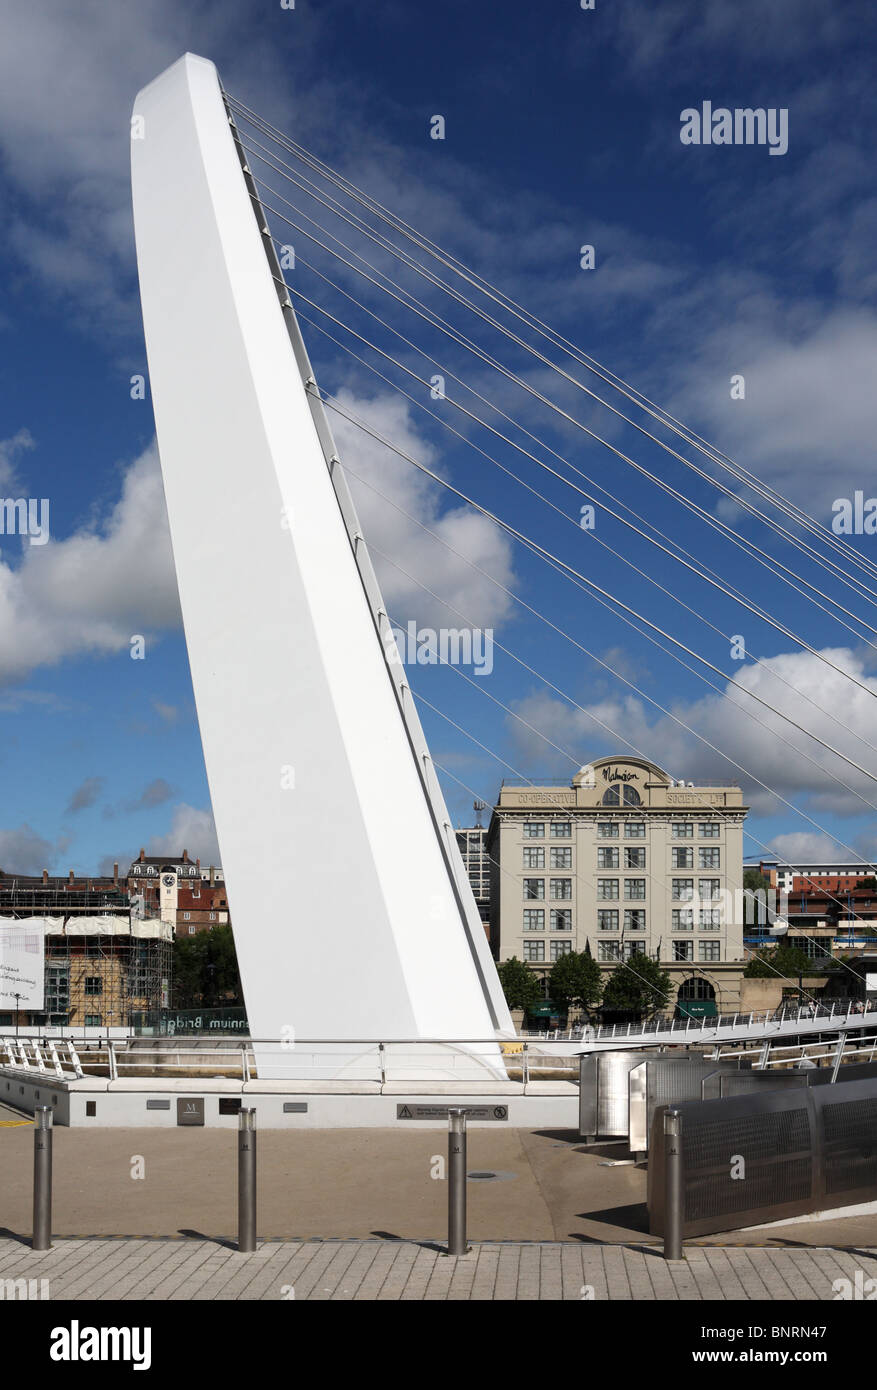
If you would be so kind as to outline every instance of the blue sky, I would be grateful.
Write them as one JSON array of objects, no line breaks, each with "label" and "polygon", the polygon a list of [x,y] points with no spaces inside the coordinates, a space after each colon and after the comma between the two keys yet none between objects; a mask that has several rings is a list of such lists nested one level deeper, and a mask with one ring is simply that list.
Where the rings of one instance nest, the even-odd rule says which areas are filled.
[{"label": "blue sky", "polygon": [[[200,3],[79,4],[72,10],[0,0],[4,37],[0,59],[0,494],[50,499],[52,540],[43,547],[0,536],[1,868],[92,872],[147,848],[217,856],[155,456],[151,402],[130,399],[130,376],[145,370],[130,216],[128,121],[136,90],[187,49],[215,59],[227,89],[828,526],[834,500],[873,488],[876,195],[872,148],[875,18],[859,4],[597,0],[592,12],[569,0],[543,5],[452,0],[427,12],[405,3]],[[559,777],[629,741],[679,778],[741,780],[753,805],[747,854],[771,844],[780,856],[875,854],[873,695],[877,688],[873,631],[847,631],[596,443],[390,301],[271,215],[272,229],[303,257],[292,284],[425,378],[436,370],[313,275],[319,269],[492,401],[555,451],[801,637],[815,655],[724,597],[599,510],[593,535],[576,525],[582,498],[369,353],[363,354],[418,398],[410,405],[306,323],[302,325],[321,385],[434,470],[865,767],[860,774],[750,704],[754,719],[711,688],[434,485],[342,421],[338,436],[349,467],[464,553],[675,716],[677,722],[509,600],[360,483],[358,495],[368,537],[419,581],[378,562],[394,618],[459,625],[421,586],[450,599],[574,700],[575,706],[499,652],[484,694],[454,671],[425,667],[411,673],[414,688],[494,752],[495,758],[424,707],[426,728],[456,821],[467,823],[473,792],[492,802],[501,776]],[[415,292],[569,412],[777,560],[871,623],[876,611],[659,448],[434,291],[305,199],[300,208]],[[679,140],[681,110],[712,104],[789,109],[789,152],[777,158],[762,147],[684,147]],[[554,512],[426,416],[423,404],[462,430],[555,503]],[[628,559],[720,629],[715,633],[624,564]],[[730,660],[728,633],[770,665]],[[296,198],[279,173],[254,165],[266,186]],[[131,635],[146,636],[146,660],[130,660]],[[580,269],[579,246],[595,246],[596,269]],[[731,375],[745,376],[746,400],[730,399]],[[430,117],[444,115],[446,139],[429,139]],[[849,542],[872,560],[873,536]]]}]

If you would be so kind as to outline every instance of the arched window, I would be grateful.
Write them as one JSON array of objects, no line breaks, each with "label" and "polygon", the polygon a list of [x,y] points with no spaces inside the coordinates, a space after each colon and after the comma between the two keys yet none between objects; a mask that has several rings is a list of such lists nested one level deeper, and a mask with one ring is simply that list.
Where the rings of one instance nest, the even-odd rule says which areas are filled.
[{"label": "arched window", "polygon": [[683,981],[678,990],[677,999],[681,1001],[702,1001],[715,1000],[715,990],[712,984],[702,977],[693,977]]},{"label": "arched window", "polygon": [[641,799],[639,794],[635,788],[629,785],[625,784],[623,790],[623,805],[636,806],[641,805]]},{"label": "arched window", "polygon": [[603,806],[616,806],[620,805],[620,787],[616,784],[609,787],[604,794],[602,801]]}]

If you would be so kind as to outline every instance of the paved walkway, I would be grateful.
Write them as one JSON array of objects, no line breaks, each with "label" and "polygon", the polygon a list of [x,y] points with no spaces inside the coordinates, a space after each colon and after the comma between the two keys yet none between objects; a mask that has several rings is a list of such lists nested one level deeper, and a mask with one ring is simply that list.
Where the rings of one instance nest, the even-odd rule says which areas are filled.
[{"label": "paved walkway", "polygon": [[863,1297],[868,1280],[877,1276],[877,1250],[688,1246],[685,1262],[666,1264],[658,1246],[593,1245],[568,1242],[482,1243],[461,1259],[445,1258],[438,1243],[373,1240],[264,1242],[255,1254],[240,1255],[230,1242],[192,1238],[58,1239],[50,1252],[36,1253],[18,1239],[0,1238],[0,1294],[8,1298],[25,1295],[23,1285],[16,1290],[8,1281],[31,1280],[31,1297],[58,1300],[364,1300],[542,1300],[797,1301]]},{"label": "paved walkway", "polygon": [[[258,1136],[259,1232],[287,1241],[386,1238],[427,1243],[447,1229],[447,1187],[438,1163],[447,1152],[447,1135],[414,1127],[391,1130],[263,1131]],[[237,1131],[205,1128],[69,1129],[59,1126],[54,1131],[52,1227],[59,1238],[190,1236],[217,1240],[237,1230]],[[561,1242],[634,1247],[650,1243],[646,1206],[646,1170],[642,1167],[604,1165],[626,1154],[624,1145],[605,1143],[588,1146],[567,1132],[503,1130],[499,1127],[469,1133],[468,1168],[482,1176],[468,1185],[468,1229],[474,1241]],[[767,1231],[732,1231],[697,1243],[790,1247],[877,1248],[877,1215],[787,1225]],[[0,1130],[0,1234],[27,1236],[32,1222],[33,1146],[32,1122]]]}]

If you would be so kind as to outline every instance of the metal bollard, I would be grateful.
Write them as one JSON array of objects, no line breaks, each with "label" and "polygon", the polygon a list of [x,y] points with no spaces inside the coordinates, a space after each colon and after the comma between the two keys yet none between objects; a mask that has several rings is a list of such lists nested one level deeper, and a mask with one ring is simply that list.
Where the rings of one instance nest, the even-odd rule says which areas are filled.
[{"label": "metal bollard", "polygon": [[52,1191],[52,1128],[53,1116],[51,1107],[36,1107],[34,1114],[34,1173],[33,1196],[33,1230],[32,1249],[39,1251],[51,1249]]},{"label": "metal bollard", "polygon": [[256,1133],[255,1120],[256,1112],[254,1108],[242,1108],[239,1113],[238,1176],[238,1251],[246,1253],[255,1252],[257,1247],[257,1212]]},{"label": "metal bollard", "polygon": [[664,1216],[664,1258],[669,1261],[679,1261],[683,1259],[682,1227],[683,1221],[683,1190],[682,1117],[677,1109],[669,1107],[664,1116],[665,1205]]},{"label": "metal bollard", "polygon": [[466,1110],[462,1108],[450,1108],[448,1112],[449,1122],[448,1153],[448,1256],[462,1256],[468,1252],[466,1236],[466,1209],[467,1155]]}]

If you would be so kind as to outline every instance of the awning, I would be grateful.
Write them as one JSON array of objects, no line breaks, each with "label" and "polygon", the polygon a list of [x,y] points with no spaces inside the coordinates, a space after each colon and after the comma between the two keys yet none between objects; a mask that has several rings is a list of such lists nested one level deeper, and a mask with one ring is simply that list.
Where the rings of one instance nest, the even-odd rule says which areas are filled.
[{"label": "awning", "polygon": [[717,1006],[714,1000],[701,1001],[687,1000],[683,1001],[679,1000],[677,1006],[681,1015],[693,1018],[713,1017],[717,1015]]}]

